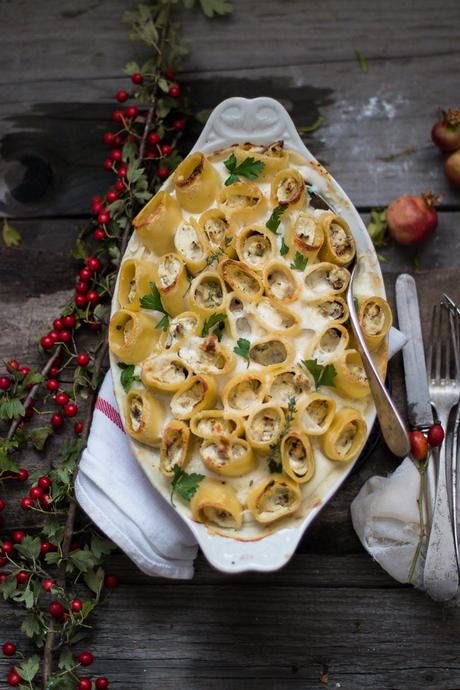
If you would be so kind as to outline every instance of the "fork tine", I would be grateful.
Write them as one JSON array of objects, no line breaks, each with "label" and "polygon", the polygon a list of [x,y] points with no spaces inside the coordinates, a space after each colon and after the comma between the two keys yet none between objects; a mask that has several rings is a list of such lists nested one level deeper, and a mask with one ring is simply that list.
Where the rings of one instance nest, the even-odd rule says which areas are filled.
[{"label": "fork tine", "polygon": [[441,328],[442,324],[441,319],[441,312],[438,305],[435,305],[435,327],[432,333],[432,338],[436,338],[434,356],[435,354],[435,371],[434,378],[439,380],[441,375],[442,342]]},{"label": "fork tine", "polygon": [[441,309],[443,315],[444,337],[445,356],[443,364],[444,374],[443,379],[450,379],[451,377],[452,366],[451,365],[451,340],[453,331],[451,330],[450,323],[450,315],[447,308],[444,305]]},{"label": "fork tine", "polygon": [[427,355],[427,368],[429,380],[434,378],[434,360],[433,345],[435,329],[436,306],[435,304],[432,310],[430,330],[430,334],[428,350]]}]

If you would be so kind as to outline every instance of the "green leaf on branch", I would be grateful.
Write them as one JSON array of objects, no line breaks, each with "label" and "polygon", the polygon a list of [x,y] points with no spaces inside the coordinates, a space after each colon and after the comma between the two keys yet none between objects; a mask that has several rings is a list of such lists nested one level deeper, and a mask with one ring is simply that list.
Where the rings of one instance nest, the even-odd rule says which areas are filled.
[{"label": "green leaf on branch", "polygon": [[70,670],[74,668],[76,663],[72,652],[70,647],[66,647],[61,650],[58,661],[58,668],[62,670]]},{"label": "green leaf on branch", "polygon": [[43,450],[45,444],[48,438],[53,432],[52,426],[47,426],[45,427],[39,427],[32,430],[29,437],[31,442],[35,449],[40,451]]},{"label": "green leaf on branch", "polygon": [[226,0],[199,0],[201,8],[204,14],[209,18],[211,18],[215,15],[223,16],[233,12],[233,5]]},{"label": "green leaf on branch", "polygon": [[21,243],[21,236],[18,230],[8,223],[8,221],[4,218],[3,225],[2,236],[4,244],[8,248],[15,247],[19,247]]},{"label": "green leaf on branch", "polygon": [[100,567],[95,570],[91,568],[84,573],[83,578],[89,589],[99,598],[103,586],[105,573],[103,569]]},{"label": "green leaf on branch", "polygon": [[197,491],[199,483],[204,479],[204,475],[193,473],[189,474],[176,464],[173,468],[174,474],[171,485],[171,502],[174,506],[173,496],[176,491],[184,500],[189,501]]},{"label": "green leaf on branch", "polygon": [[131,386],[134,381],[140,381],[140,377],[135,375],[135,365],[129,365],[122,362],[118,362],[118,366],[122,371],[120,377],[120,382],[123,388],[126,393],[130,390]]},{"label": "green leaf on branch", "polygon": [[195,114],[195,120],[201,124],[205,124],[209,118],[210,115],[212,111],[211,107],[206,109],[203,109],[199,111]]},{"label": "green leaf on branch", "polygon": [[74,566],[83,573],[88,571],[91,568],[98,564],[99,559],[91,552],[87,546],[83,549],[80,549],[73,551],[69,554],[69,559]]},{"label": "green leaf on branch", "polygon": [[0,403],[0,419],[5,420],[10,420],[19,418],[25,416],[25,409],[23,404],[19,398],[4,398]]},{"label": "green leaf on branch", "polygon": [[5,472],[12,472],[17,473],[19,470],[19,468],[15,461],[12,459],[9,453],[10,450],[17,448],[18,444],[14,442],[3,442],[0,446],[0,473]]},{"label": "green leaf on branch", "polygon": [[24,681],[30,682],[34,679],[38,672],[40,667],[40,660],[37,654],[23,660],[16,668],[18,673]]},{"label": "green leaf on branch", "polygon": [[4,600],[6,600],[13,597],[13,596],[17,590],[17,583],[15,577],[11,574],[4,582],[0,584],[0,592],[3,596]]},{"label": "green leaf on branch", "polygon": [[109,555],[113,551],[115,547],[113,543],[109,540],[103,537],[96,533],[93,533],[91,537],[91,550],[95,557],[99,560],[102,556]]},{"label": "green leaf on branch", "polygon": [[32,560],[37,560],[40,554],[41,542],[40,537],[32,537],[28,534],[22,541],[21,543],[15,545],[15,550],[21,554],[25,559]]},{"label": "green leaf on branch", "polygon": [[301,365],[305,367],[311,374],[314,380],[316,391],[321,386],[335,387],[334,379],[337,373],[333,364],[322,365],[318,364],[316,359],[311,359],[309,360],[301,360]]},{"label": "green leaf on branch", "polygon": [[32,639],[36,638],[41,637],[42,633],[42,625],[39,618],[35,614],[31,613],[24,619],[21,625],[21,630],[28,638]]}]

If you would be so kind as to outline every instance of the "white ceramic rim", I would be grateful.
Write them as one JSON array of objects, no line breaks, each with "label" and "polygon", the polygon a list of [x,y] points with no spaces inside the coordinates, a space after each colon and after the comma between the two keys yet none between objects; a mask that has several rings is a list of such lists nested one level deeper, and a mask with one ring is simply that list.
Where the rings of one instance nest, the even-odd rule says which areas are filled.
[{"label": "white ceramic rim", "polygon": [[[291,118],[285,108],[276,100],[266,97],[250,98],[232,97],[221,102],[212,112],[192,150],[207,153],[238,143],[249,141],[257,144],[269,144],[281,138],[287,148],[295,150],[309,161],[318,163],[301,139]],[[358,460],[359,455],[352,463],[348,464],[339,478],[324,494],[319,505],[315,507],[296,525],[281,529],[258,540],[242,541],[213,533],[205,525],[195,522],[182,511],[177,511],[196,538],[205,556],[211,565],[222,572],[230,574],[248,571],[270,572],[281,568],[289,561],[305,531],[323,507],[332,497],[350,473]],[[352,202],[337,182],[330,176],[328,182],[329,192],[345,206],[341,213],[352,228],[358,254],[370,256],[372,260],[372,270],[380,280],[380,291],[384,297],[385,291],[380,267],[373,245],[366,228]],[[369,432],[375,422],[375,407],[367,417]],[[111,356],[111,366],[116,369],[114,360]],[[136,445],[132,444],[134,455],[136,455]],[[118,280],[113,294],[117,294]],[[116,308],[115,297],[111,309]]]}]

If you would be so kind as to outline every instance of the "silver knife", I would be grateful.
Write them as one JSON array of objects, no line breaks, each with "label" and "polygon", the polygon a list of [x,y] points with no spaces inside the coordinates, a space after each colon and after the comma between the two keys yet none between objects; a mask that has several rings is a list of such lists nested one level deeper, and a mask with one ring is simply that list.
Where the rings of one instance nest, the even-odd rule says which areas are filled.
[{"label": "silver knife", "polygon": [[[408,421],[412,430],[427,431],[432,425],[434,420],[429,392],[418,299],[416,285],[414,278],[408,274],[400,274],[396,281],[396,300],[399,328],[408,340],[403,349],[406,393],[408,404]],[[434,464],[430,459],[427,470],[427,505],[430,513],[432,508],[436,491],[436,480]],[[431,514],[427,515],[431,519]]]}]

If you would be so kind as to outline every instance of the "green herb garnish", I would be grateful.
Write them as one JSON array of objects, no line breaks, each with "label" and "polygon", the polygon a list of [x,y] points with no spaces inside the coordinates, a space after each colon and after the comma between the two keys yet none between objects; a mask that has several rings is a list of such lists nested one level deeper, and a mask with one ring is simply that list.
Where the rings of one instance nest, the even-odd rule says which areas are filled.
[{"label": "green herb garnish", "polygon": [[387,244],[388,232],[388,227],[386,215],[386,209],[378,208],[373,208],[371,211],[371,218],[367,228],[370,237],[375,247],[384,246]]},{"label": "green herb garnish", "polygon": [[312,375],[314,380],[316,391],[321,386],[326,386],[335,387],[334,380],[337,373],[333,364],[322,365],[318,364],[316,359],[311,360],[301,360],[301,365],[305,367]]},{"label": "green herb garnish", "polygon": [[171,493],[170,497],[172,505],[175,506],[174,501],[174,493],[176,492],[185,500],[189,502],[197,490],[199,483],[204,479],[204,475],[193,473],[189,474],[176,464],[173,466],[174,476],[171,485]]},{"label": "green herb garnish", "polygon": [[273,209],[273,211],[265,226],[276,235],[278,234],[277,230],[281,222],[281,217],[286,209],[284,206],[278,206]]},{"label": "green herb garnish", "polygon": [[280,250],[280,254],[283,256],[284,256],[289,252],[289,248],[285,243],[284,238],[283,236]]},{"label": "green herb garnish", "polygon": [[247,360],[249,366],[250,350],[251,344],[249,340],[240,337],[237,341],[237,346],[233,348],[233,352],[234,352],[242,357]]},{"label": "green herb garnish", "polygon": [[225,162],[224,160],[224,164],[231,175],[225,180],[225,187],[240,181],[240,175],[250,180],[255,180],[263,170],[265,165],[262,161],[258,161],[253,157],[246,157],[238,166],[236,157],[233,152]]},{"label": "green herb garnish", "polygon": [[268,466],[270,473],[277,473],[282,471],[282,463],[279,461],[280,457],[280,453],[281,443],[283,439],[289,431],[297,411],[296,404],[296,398],[292,395],[288,401],[288,408],[285,420],[285,425],[277,441],[270,447],[271,451],[267,458]]},{"label": "green herb garnish", "polygon": [[355,48],[355,54],[358,60],[361,70],[364,74],[368,72],[368,64],[366,59],[359,49]]},{"label": "green herb garnish", "polygon": [[131,386],[134,381],[140,381],[140,378],[134,374],[135,369],[135,365],[130,365],[119,361],[118,366],[121,370],[120,382],[123,388],[126,393],[130,390]]},{"label": "green herb garnish", "polygon": [[308,262],[308,258],[304,256],[304,255],[297,251],[295,255],[294,262],[291,262],[290,267],[292,269],[300,271],[304,271],[306,267]]},{"label": "green herb garnish", "polygon": [[145,295],[141,298],[140,303],[141,308],[158,311],[164,315],[160,321],[156,324],[155,328],[165,331],[169,328],[169,322],[170,318],[169,315],[163,307],[161,299],[157,286],[151,281],[149,285],[151,291],[151,295]]},{"label": "green herb garnish", "polygon": [[201,337],[207,337],[210,332],[214,333],[217,337],[220,342],[221,340],[227,315],[223,313],[214,313],[204,322],[201,333]]}]

